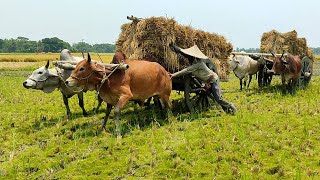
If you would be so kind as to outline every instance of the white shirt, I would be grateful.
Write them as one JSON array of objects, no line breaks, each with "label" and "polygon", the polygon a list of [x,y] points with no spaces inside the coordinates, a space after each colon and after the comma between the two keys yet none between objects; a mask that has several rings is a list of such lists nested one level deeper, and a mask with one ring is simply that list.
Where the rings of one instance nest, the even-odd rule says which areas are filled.
[{"label": "white shirt", "polygon": [[210,83],[212,83],[218,79],[218,75],[207,67],[205,63],[201,60],[200,59],[197,63],[193,64],[190,66],[182,70],[172,74],[172,77],[176,77],[186,75],[184,74],[192,73],[193,77],[194,76],[203,82],[208,82],[208,81],[212,75],[213,77],[210,81]]}]

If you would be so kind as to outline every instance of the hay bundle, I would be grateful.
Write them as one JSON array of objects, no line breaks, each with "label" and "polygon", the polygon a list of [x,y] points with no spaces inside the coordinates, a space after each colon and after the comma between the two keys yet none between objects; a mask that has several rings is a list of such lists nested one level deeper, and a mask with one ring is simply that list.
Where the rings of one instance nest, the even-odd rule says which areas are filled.
[{"label": "hay bundle", "polygon": [[298,38],[298,34],[295,30],[285,33],[281,33],[275,30],[271,30],[273,31],[263,33],[263,37],[262,35],[261,42],[260,51],[264,53],[268,53],[271,51],[275,53],[282,53],[283,51],[288,52],[294,55],[305,56],[305,55],[309,57],[311,59],[313,59],[313,55],[312,51],[309,47],[308,49],[307,43],[305,38]]},{"label": "hay bundle", "polygon": [[122,25],[121,30],[122,30],[116,43],[116,51],[121,51],[125,53],[129,59],[144,59],[157,62],[167,69],[170,72],[175,72],[184,68],[190,65],[188,60],[182,56],[177,54],[170,49],[169,44],[174,43],[183,48],[188,48],[196,44],[203,53],[212,58],[217,67],[221,80],[227,80],[229,75],[227,58],[232,50],[232,45],[226,41],[225,37],[215,34],[193,29],[189,26],[178,25],[174,19],[162,17],[152,17],[137,21],[135,20],[131,23]]}]

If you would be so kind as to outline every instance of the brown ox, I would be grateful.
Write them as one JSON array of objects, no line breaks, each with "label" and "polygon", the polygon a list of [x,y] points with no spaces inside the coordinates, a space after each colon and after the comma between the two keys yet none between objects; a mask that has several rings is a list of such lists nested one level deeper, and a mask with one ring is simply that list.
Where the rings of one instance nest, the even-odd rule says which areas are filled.
[{"label": "brown ox", "polygon": [[[125,54],[122,52],[115,52],[115,53],[111,62],[113,64],[121,64],[119,63],[123,62],[127,63],[127,59]],[[135,100],[133,101],[141,106],[149,106],[151,101],[152,97],[148,98],[147,102],[139,101],[137,100]],[[154,103],[159,105],[160,104],[159,99],[156,95],[155,97],[153,97],[154,99]]]},{"label": "brown ox", "polygon": [[[129,60],[125,62],[130,66],[127,70],[117,70],[110,74],[112,71],[99,64],[92,62],[88,52],[88,59],[80,62],[77,65],[71,76],[67,79],[66,83],[70,86],[80,86],[85,89],[98,91],[99,95],[107,104],[106,115],[102,124],[102,128],[104,128],[111,110],[114,105],[115,107],[114,111],[115,113],[115,120],[117,137],[121,137],[119,125],[119,116],[120,112],[129,100],[136,100],[143,101],[157,94],[167,109],[171,109],[171,103],[169,99],[172,88],[171,80],[166,70],[158,63],[140,60]],[[104,77],[108,77],[106,81],[102,81]]]},{"label": "brown ox", "polygon": [[288,52],[286,57],[282,56],[285,54],[283,53],[280,58],[273,55],[275,58],[274,60],[272,70],[268,72],[272,74],[279,74],[281,75],[282,85],[285,91],[285,83],[288,82],[288,87],[291,92],[292,93],[296,87],[298,80],[300,76],[301,70],[302,64],[301,66],[301,61],[299,57],[300,56],[294,56]]}]

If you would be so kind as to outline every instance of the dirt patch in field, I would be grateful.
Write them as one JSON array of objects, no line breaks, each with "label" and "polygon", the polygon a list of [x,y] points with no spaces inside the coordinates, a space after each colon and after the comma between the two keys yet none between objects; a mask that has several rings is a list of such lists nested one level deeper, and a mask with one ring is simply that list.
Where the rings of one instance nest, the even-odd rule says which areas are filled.
[{"label": "dirt patch in field", "polygon": [[45,65],[44,62],[0,62],[0,68],[15,69],[24,68],[22,67],[38,66],[38,65],[41,66]]},{"label": "dirt patch in field", "polygon": [[320,75],[320,61],[314,61],[313,66],[313,75],[318,76]]}]

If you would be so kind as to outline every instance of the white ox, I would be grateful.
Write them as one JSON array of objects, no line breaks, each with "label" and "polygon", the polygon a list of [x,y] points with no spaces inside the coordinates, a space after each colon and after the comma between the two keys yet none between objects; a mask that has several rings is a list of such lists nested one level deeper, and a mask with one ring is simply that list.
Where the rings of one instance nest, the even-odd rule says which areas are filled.
[{"label": "white ox", "polygon": [[256,74],[259,70],[261,63],[255,60],[254,60],[248,56],[233,56],[230,63],[230,67],[233,71],[236,77],[239,78],[240,82],[240,90],[242,90],[242,79],[244,79],[244,85],[246,88],[246,84],[249,76],[249,81],[247,87],[248,89],[252,79],[252,75]]},{"label": "white ox", "polygon": [[[46,93],[52,93],[55,89],[59,89],[62,94],[64,103],[66,108],[68,118],[72,117],[71,116],[71,112],[68,103],[68,98],[69,98],[76,94],[78,95],[79,105],[83,111],[83,115],[88,115],[84,108],[83,97],[83,92],[78,90],[73,90],[66,86],[65,81],[68,77],[69,78],[72,72],[72,69],[63,69],[58,67],[49,69],[49,60],[46,65],[35,70],[32,74],[27,80],[23,82],[23,86],[28,89],[34,89],[41,90]],[[78,62],[84,59],[80,57],[75,57],[71,55],[70,51],[66,49],[61,51],[60,58],[61,61],[73,61]],[[102,102],[102,101],[99,97],[98,107],[94,110],[98,110]]]}]

